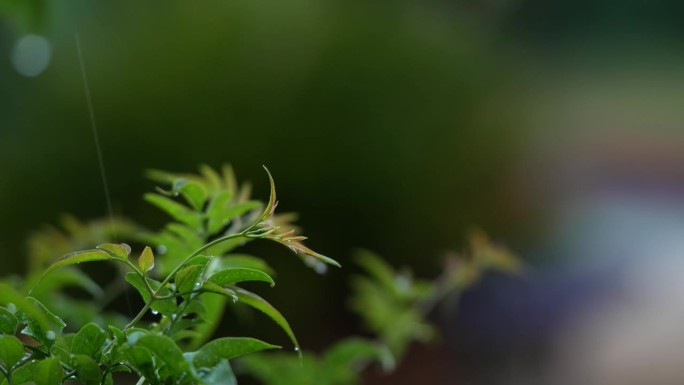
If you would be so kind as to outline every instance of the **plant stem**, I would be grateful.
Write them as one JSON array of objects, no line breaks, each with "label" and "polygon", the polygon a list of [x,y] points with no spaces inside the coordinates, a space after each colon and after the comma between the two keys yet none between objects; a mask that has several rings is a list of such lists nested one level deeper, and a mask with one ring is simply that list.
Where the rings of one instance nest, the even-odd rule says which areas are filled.
[{"label": "plant stem", "polygon": [[[228,240],[241,237],[245,237],[248,231],[255,226],[250,226],[249,228],[238,233],[230,234],[216,239],[204,245],[196,250],[187,257],[171,271],[158,287],[158,289],[151,292],[151,298],[149,302],[147,302],[141,311],[125,326],[123,330],[128,329],[138,322],[150,308],[153,303],[159,298],[158,293],[162,288],[166,286],[179,270],[184,267],[187,262],[209,248],[213,246]],[[145,278],[142,279],[146,282]]]}]

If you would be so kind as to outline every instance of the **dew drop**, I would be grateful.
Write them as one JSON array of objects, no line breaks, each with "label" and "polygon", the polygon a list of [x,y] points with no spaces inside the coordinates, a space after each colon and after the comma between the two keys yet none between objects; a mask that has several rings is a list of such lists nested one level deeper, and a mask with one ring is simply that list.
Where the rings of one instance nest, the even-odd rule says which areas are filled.
[{"label": "dew drop", "polygon": [[15,313],[17,311],[17,307],[16,306],[14,303],[7,303],[6,308],[6,309],[12,313]]},{"label": "dew drop", "polygon": [[237,303],[238,301],[238,297],[236,296],[234,296],[232,297],[233,303]]},{"label": "dew drop", "polygon": [[322,275],[326,273],[328,270],[328,269],[327,265],[321,262],[318,262],[314,267],[315,272]]},{"label": "dew drop", "polygon": [[45,335],[46,338],[50,340],[54,340],[56,336],[54,331],[48,330]]},{"label": "dew drop", "polygon": [[299,352],[300,350],[301,349],[297,346],[295,346],[294,349],[295,352]]},{"label": "dew drop", "polygon": [[196,282],[194,285],[194,289],[196,290],[201,288],[202,286],[203,285],[199,282]]},{"label": "dew drop", "polygon": [[157,254],[162,255],[166,253],[167,251],[167,247],[164,245],[159,245],[156,249]]},{"label": "dew drop", "polygon": [[125,243],[121,243],[120,245],[126,250],[127,255],[131,253],[131,249],[130,245],[129,245]]},{"label": "dew drop", "polygon": [[403,275],[401,275],[396,277],[395,281],[400,290],[405,292],[406,291],[410,288],[411,284],[410,279]]},{"label": "dew drop", "polygon": [[158,315],[159,313],[159,312],[153,309],[152,311],[151,309],[151,313],[154,315]]}]

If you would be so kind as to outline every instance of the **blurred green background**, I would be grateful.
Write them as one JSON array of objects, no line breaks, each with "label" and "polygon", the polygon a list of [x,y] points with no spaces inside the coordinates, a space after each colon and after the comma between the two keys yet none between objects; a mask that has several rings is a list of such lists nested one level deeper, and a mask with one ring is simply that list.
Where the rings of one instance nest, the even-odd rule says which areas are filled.
[{"label": "blurred green background", "polygon": [[[437,275],[444,250],[461,250],[468,230],[481,227],[541,270],[577,261],[563,245],[555,220],[568,200],[645,179],[657,186],[672,187],[681,139],[680,76],[682,25],[678,20],[684,7],[680,2],[499,0],[495,1],[219,1],[0,1],[0,274],[21,272],[27,234],[46,223],[55,223],[63,212],[85,219],[104,216],[107,209],[74,36],[79,33],[114,212],[152,227],[165,223],[163,215],[142,201],[141,195],[155,186],[142,175],[148,167],[190,173],[202,162],[214,166],[232,162],[240,179],[254,182],[256,196],[266,198],[268,184],[260,165],[267,165],[276,179],[282,211],[298,211],[311,247],[340,261],[344,268],[319,277],[276,246],[258,245],[279,273],[279,288],[269,296],[293,324],[305,348],[317,349],[358,328],[346,309],[347,277],[355,270],[348,258],[356,246],[374,250],[395,265],[409,265],[424,277]],[[545,352],[543,344],[525,345],[537,324],[517,328],[504,316],[504,329],[515,338],[469,339],[456,332],[436,362],[434,353],[422,351],[407,365],[416,369],[377,383],[409,382],[411,373],[462,371],[473,383],[498,383],[484,372],[509,365],[519,351],[523,367]],[[16,43],[28,33],[44,36],[50,44],[50,64],[36,76],[23,76],[18,64]],[[441,325],[468,331],[468,323],[447,315]],[[527,303],[523,296],[505,304],[505,308]],[[489,305],[473,296],[474,311]],[[673,156],[662,160],[662,143]],[[504,313],[516,320],[522,309]],[[483,349],[481,354],[469,354],[469,346]],[[258,321],[250,331],[264,333]],[[489,340],[493,348],[480,348]]]}]

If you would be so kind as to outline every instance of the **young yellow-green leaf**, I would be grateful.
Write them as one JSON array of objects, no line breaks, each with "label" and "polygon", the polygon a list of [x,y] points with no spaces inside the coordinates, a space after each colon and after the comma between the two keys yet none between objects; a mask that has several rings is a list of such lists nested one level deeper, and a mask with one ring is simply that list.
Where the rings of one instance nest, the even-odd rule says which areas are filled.
[{"label": "young yellow-green leaf", "polygon": [[18,324],[18,321],[15,315],[4,307],[0,307],[0,334],[4,334],[13,335],[16,333],[16,329]]},{"label": "young yellow-green leaf", "polygon": [[74,336],[72,340],[71,349],[72,354],[80,354],[92,357],[97,358],[107,338],[107,333],[94,323],[89,323],[82,327]]},{"label": "young yellow-green leaf", "polygon": [[297,351],[299,351],[299,344],[289,324],[285,318],[281,313],[265,300],[259,296],[246,290],[234,286],[231,288],[237,295],[239,301],[262,312],[268,316],[283,329],[293,343]]},{"label": "young yellow-green leaf", "polygon": [[154,255],[150,247],[146,246],[139,257],[138,262],[139,267],[144,274],[151,270],[154,266],[155,261],[154,259]]},{"label": "young yellow-green leaf", "polygon": [[36,385],[58,385],[62,384],[62,381],[65,374],[60,362],[58,358],[50,357],[38,362],[35,367],[35,371],[33,375],[33,379]]},{"label": "young yellow-green leaf", "polygon": [[111,256],[122,259],[127,259],[131,251],[130,245],[124,244],[120,244],[107,243],[96,246],[96,248],[108,252]]},{"label": "young yellow-green leaf", "polygon": [[24,350],[23,345],[19,339],[13,335],[0,335],[0,364],[6,369],[10,368],[20,361],[24,356]]},{"label": "young yellow-green leaf", "polygon": [[224,286],[244,281],[257,281],[266,282],[273,286],[276,284],[269,275],[261,271],[247,268],[229,268],[218,271],[207,280],[222,286]]},{"label": "young yellow-green leaf", "polygon": [[87,355],[77,354],[72,358],[75,364],[76,374],[76,378],[84,385],[99,385],[102,378],[102,374],[100,369],[97,363],[94,359]]},{"label": "young yellow-green leaf", "polygon": [[277,203],[276,196],[275,183],[273,178],[270,172],[264,165],[263,167],[268,175],[270,186],[270,191],[269,200],[259,221],[260,222],[272,216],[274,212]]},{"label": "young yellow-green leaf", "polygon": [[198,229],[202,227],[201,215],[198,213],[175,201],[159,194],[149,193],[144,195],[145,200],[153,204],[180,222],[184,223],[193,228]]},{"label": "young yellow-green leaf", "polygon": [[217,365],[223,359],[231,359],[259,351],[271,349],[277,349],[281,347],[269,344],[254,338],[240,337],[225,337],[219,338],[209,342],[196,352],[193,357],[193,363],[196,368],[211,368]]}]

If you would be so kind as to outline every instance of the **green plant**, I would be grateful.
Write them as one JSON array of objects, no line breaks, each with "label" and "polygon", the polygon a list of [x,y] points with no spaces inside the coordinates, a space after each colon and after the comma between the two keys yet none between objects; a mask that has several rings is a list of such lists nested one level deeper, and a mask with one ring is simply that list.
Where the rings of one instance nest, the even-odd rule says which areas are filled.
[{"label": "green plant", "polygon": [[356,261],[363,269],[365,274],[354,277],[352,281],[353,294],[349,305],[362,319],[367,329],[377,337],[372,339],[356,336],[339,341],[320,355],[304,352],[303,363],[290,355],[278,353],[266,353],[247,356],[238,362],[240,370],[257,378],[263,383],[269,385],[350,385],[360,383],[362,371],[376,360],[386,372],[392,371],[403,357],[408,346],[414,341],[425,342],[431,340],[436,334],[435,328],[427,319],[430,312],[447,297],[454,299],[477,282],[486,272],[493,271],[515,273],[521,270],[521,262],[507,250],[491,243],[483,233],[477,231],[470,237],[470,251],[462,255],[451,255],[446,259],[443,273],[434,280],[415,279],[410,269],[395,270],[381,258],[367,251],[360,251],[356,256]]},{"label": "green plant", "polygon": [[[270,195],[266,203],[249,199],[249,185],[238,186],[231,168],[227,166],[219,173],[208,167],[202,167],[199,175],[179,175],[156,171],[149,173],[153,180],[170,185],[170,189],[145,195],[145,199],[171,216],[174,220],[159,231],[150,231],[128,221],[118,219],[84,224],[68,217],[64,222],[66,233],[51,228],[32,237],[27,278],[9,277],[0,286],[0,350],[0,380],[9,385],[28,383],[52,385],[74,380],[87,385],[113,384],[115,372],[128,372],[138,377],[138,384],[236,384],[229,361],[246,354],[279,347],[256,339],[244,337],[224,337],[210,340],[228,303],[239,302],[265,313],[285,332],[298,351],[298,342],[285,317],[264,299],[240,286],[243,281],[256,281],[274,285],[268,265],[260,258],[232,253],[234,249],[251,240],[266,239],[285,245],[309,264],[328,264],[340,266],[334,261],[304,246],[304,239],[288,221],[289,217],[274,214],[277,203],[274,183],[269,171]],[[135,288],[145,304],[132,319],[105,311],[106,305],[129,287]],[[116,275],[105,291],[76,265],[95,261],[109,261],[117,266]],[[138,258],[131,258],[131,247],[123,243],[104,243],[118,235],[142,246]],[[74,286],[88,293],[90,300],[64,294],[63,289]],[[100,243],[97,247],[67,254],[53,262],[54,252],[80,247],[91,247]],[[154,315],[154,322],[146,322],[150,313]]]}]

